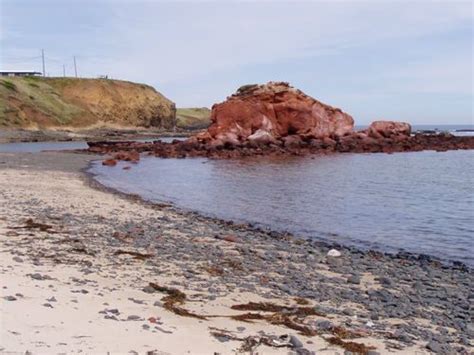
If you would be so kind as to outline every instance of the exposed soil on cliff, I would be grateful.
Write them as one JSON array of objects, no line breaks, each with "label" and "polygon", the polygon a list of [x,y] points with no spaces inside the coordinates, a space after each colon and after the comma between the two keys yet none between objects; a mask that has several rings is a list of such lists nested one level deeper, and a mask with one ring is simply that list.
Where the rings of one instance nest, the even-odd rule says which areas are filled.
[{"label": "exposed soil on cliff", "polygon": [[100,79],[56,78],[28,77],[22,78],[0,78],[0,128],[48,129],[69,127],[73,128],[96,127],[100,126],[120,128],[147,127],[166,129],[171,129],[175,127],[176,121],[176,113],[175,104],[153,88],[147,85],[116,80]]}]

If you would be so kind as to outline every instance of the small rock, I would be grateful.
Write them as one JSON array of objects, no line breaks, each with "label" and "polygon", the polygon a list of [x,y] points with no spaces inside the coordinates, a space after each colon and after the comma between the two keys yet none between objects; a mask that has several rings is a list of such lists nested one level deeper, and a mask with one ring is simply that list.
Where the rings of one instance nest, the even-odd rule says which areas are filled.
[{"label": "small rock", "polygon": [[29,276],[33,279],[42,281],[43,280],[48,280],[52,279],[50,277],[46,275],[42,275],[38,273],[33,273],[35,274],[29,274]]},{"label": "small rock", "polygon": [[370,319],[365,325],[368,327],[373,327],[375,325],[374,322],[373,323]]},{"label": "small rock", "polygon": [[53,308],[53,306],[49,303],[44,303],[43,306],[49,308]]},{"label": "small rock", "polygon": [[149,286],[147,286],[143,288],[142,291],[146,293],[153,293],[157,291],[153,288],[154,287]]},{"label": "small rock", "polygon": [[127,317],[127,321],[134,321],[143,320],[142,318],[136,315],[130,315]]},{"label": "small rock", "polygon": [[238,237],[234,235],[226,235],[221,238],[222,240],[235,243],[239,241]]},{"label": "small rock", "polygon": [[342,255],[341,252],[335,249],[332,249],[328,251],[327,256],[334,257],[340,257]]},{"label": "small rock", "polygon": [[16,297],[12,296],[7,296],[3,297],[5,300],[10,301],[16,301],[17,299]]},{"label": "small rock", "polygon": [[438,343],[434,341],[430,341],[426,346],[427,349],[435,353],[441,353],[442,351],[442,346]]},{"label": "small rock", "polygon": [[351,275],[347,280],[348,283],[355,284],[359,284],[361,283],[361,279],[360,276],[356,275]]},{"label": "small rock", "polygon": [[343,314],[344,314],[348,316],[354,316],[355,313],[354,310],[350,309],[351,308],[347,308],[343,310]]},{"label": "small rock", "polygon": [[303,343],[295,336],[294,335],[290,335],[290,342],[293,346],[295,348],[301,348],[303,347]]}]

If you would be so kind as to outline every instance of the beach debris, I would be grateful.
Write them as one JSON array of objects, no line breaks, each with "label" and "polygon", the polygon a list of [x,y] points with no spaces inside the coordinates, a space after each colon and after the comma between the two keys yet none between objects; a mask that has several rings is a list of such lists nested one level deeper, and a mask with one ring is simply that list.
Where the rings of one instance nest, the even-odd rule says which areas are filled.
[{"label": "beach debris", "polygon": [[276,348],[297,348],[292,342],[291,336],[286,334],[279,336],[272,335],[268,335],[262,332],[261,334],[257,335],[252,335],[244,337],[237,336],[232,332],[227,330],[211,327],[209,327],[211,334],[217,339],[222,342],[233,340],[244,342],[238,350],[240,352],[248,352],[252,353],[258,346],[263,345]]},{"label": "beach debris", "polygon": [[168,310],[178,315],[188,317],[206,320],[206,317],[201,315],[196,314],[189,311],[184,308],[177,306],[185,304],[186,299],[186,295],[178,289],[161,286],[150,281],[149,286],[160,292],[168,294],[160,300],[164,302],[163,307]]},{"label": "beach debris", "polygon": [[235,310],[268,312],[272,314],[252,313],[247,313],[231,316],[232,319],[241,321],[250,322],[254,320],[264,320],[275,325],[282,325],[297,331],[301,334],[307,336],[313,336],[317,334],[316,330],[300,322],[307,316],[325,316],[313,307],[282,306],[267,302],[248,302],[250,303],[235,305],[230,308]]},{"label": "beach debris", "polygon": [[342,255],[341,252],[335,249],[332,249],[328,251],[327,256],[334,257],[340,257]]},{"label": "beach debris", "polygon": [[30,218],[25,221],[25,222],[24,226],[13,227],[9,227],[9,229],[27,229],[29,230],[38,229],[39,231],[51,233],[57,233],[56,231],[50,230],[54,227],[52,225],[36,222],[31,218]]},{"label": "beach debris", "polygon": [[115,250],[114,255],[130,255],[134,257],[136,259],[143,260],[147,258],[155,256],[152,254],[147,254],[134,251],[122,250],[120,249],[116,251]]},{"label": "beach debris", "polygon": [[297,298],[294,298],[295,302],[299,305],[309,305],[310,303],[307,299],[299,297],[295,297]]},{"label": "beach debris", "polygon": [[337,337],[330,337],[332,338],[324,339],[328,342],[333,345],[337,345],[350,352],[358,354],[368,354],[370,350],[374,350],[376,348],[373,346],[368,346],[362,343],[360,343],[349,341],[343,341],[341,338]]}]

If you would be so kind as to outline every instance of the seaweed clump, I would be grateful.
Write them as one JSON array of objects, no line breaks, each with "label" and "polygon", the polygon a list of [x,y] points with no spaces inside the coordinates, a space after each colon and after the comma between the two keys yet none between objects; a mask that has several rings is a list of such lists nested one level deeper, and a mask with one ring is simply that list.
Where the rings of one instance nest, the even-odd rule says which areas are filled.
[{"label": "seaweed clump", "polygon": [[193,313],[177,305],[184,305],[186,299],[186,295],[181,291],[177,289],[159,285],[150,281],[149,286],[159,292],[165,293],[168,295],[162,298],[163,303],[164,301],[163,307],[168,310],[178,315],[188,317],[206,320],[207,317]]}]

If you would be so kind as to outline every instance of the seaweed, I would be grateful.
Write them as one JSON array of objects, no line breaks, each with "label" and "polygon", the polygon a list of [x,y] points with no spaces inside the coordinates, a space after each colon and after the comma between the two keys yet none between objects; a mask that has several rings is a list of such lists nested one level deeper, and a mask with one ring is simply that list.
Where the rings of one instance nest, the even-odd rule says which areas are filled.
[{"label": "seaweed", "polygon": [[196,314],[189,311],[183,308],[176,305],[183,305],[186,300],[186,295],[181,291],[177,289],[159,285],[150,281],[149,286],[158,291],[167,294],[167,296],[163,297],[162,300],[164,303],[164,308],[178,315],[188,317],[206,320],[206,317],[201,315]]},{"label": "seaweed", "polygon": [[266,317],[259,313],[243,313],[245,314],[234,315],[230,316],[230,318],[236,320],[245,322],[252,323],[252,320],[262,320]]},{"label": "seaweed", "polygon": [[287,306],[283,306],[268,302],[250,302],[246,304],[242,304],[234,305],[231,308],[235,310],[252,311],[275,312],[284,312],[287,314],[298,316],[311,316],[311,315],[324,317],[325,315],[319,312],[313,307],[305,307]]},{"label": "seaweed", "polygon": [[37,229],[43,232],[53,233],[57,233],[56,231],[50,230],[54,227],[52,225],[36,222],[32,219],[30,218],[25,221],[25,225],[24,226],[12,227],[8,227],[11,229],[29,229],[27,230]]},{"label": "seaweed", "polygon": [[344,341],[341,339],[337,337],[332,337],[328,339],[326,339],[330,344],[339,346],[350,352],[358,354],[368,354],[369,351],[375,349],[375,347],[365,345],[365,344],[348,341],[348,342]]},{"label": "seaweed", "polygon": [[143,260],[145,259],[153,256],[153,254],[144,254],[139,252],[122,250],[118,250],[114,252],[114,255],[121,255],[125,254],[133,256],[136,259]]},{"label": "seaweed", "polygon": [[360,337],[364,335],[353,331],[352,331],[340,326],[334,326],[333,328],[332,326],[331,332],[336,336],[342,339],[352,339]]},{"label": "seaweed", "polygon": [[294,299],[297,304],[300,305],[309,305],[310,303],[307,299],[299,297],[297,297]]},{"label": "seaweed", "polygon": [[263,315],[260,313],[247,313],[239,315],[231,316],[232,319],[248,322],[255,320],[265,320],[270,323],[276,325],[283,325],[291,329],[298,331],[301,335],[312,336],[317,335],[316,331],[305,325],[301,324],[296,321],[296,317],[303,317],[311,315],[322,315],[311,307],[294,307],[282,306],[267,302],[250,302],[246,304],[233,305],[231,308],[235,310],[271,312],[273,314]]},{"label": "seaweed", "polygon": [[302,335],[309,336],[313,336],[317,335],[317,332],[309,327],[298,323],[287,315],[276,313],[274,314],[269,316],[268,315],[267,319],[271,324],[278,325],[283,325],[290,329],[296,330]]}]

